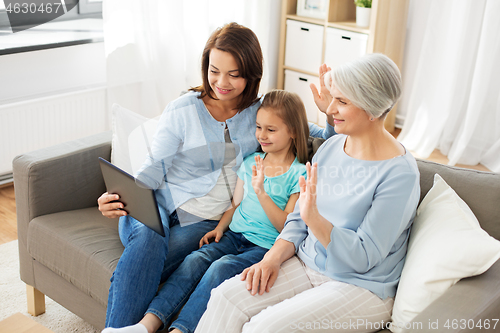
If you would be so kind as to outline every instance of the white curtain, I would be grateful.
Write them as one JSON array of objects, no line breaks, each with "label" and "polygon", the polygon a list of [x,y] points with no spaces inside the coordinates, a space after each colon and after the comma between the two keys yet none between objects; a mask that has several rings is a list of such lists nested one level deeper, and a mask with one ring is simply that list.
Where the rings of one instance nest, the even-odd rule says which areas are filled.
[{"label": "white curtain", "polygon": [[104,39],[107,61],[108,104],[117,103],[126,108],[150,118],[159,115],[167,104],[189,88],[201,84],[201,54],[206,41],[213,30],[227,23],[234,21],[253,30],[259,39],[264,55],[264,75],[260,90],[264,93],[276,85],[280,13],[281,0],[150,0],[146,1],[126,0],[103,0]]},{"label": "white curtain", "polygon": [[437,148],[448,157],[450,166],[458,163],[472,165],[481,163],[493,171],[500,172],[500,0],[412,0],[410,6],[410,14],[403,72],[404,82],[404,94],[399,106],[406,115],[403,128],[399,138],[407,148],[426,158]]}]

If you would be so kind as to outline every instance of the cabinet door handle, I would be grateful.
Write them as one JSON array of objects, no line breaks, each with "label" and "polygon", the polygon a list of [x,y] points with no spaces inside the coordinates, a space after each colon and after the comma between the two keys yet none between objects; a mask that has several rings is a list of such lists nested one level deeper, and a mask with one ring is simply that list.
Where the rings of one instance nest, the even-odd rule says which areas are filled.
[{"label": "cabinet door handle", "polygon": [[346,36],[342,36],[342,39],[351,40],[351,37]]},{"label": "cabinet door handle", "polygon": [[309,29],[307,28],[301,27],[301,30],[305,31],[309,31]]},{"label": "cabinet door handle", "polygon": [[308,79],[300,77],[299,76],[299,80],[307,82],[308,80]]}]

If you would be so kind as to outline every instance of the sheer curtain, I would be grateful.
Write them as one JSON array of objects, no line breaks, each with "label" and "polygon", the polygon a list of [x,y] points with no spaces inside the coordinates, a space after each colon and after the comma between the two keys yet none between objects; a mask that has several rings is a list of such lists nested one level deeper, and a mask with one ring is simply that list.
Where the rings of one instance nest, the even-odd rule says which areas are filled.
[{"label": "sheer curtain", "polygon": [[154,117],[161,113],[166,105],[190,87],[199,85],[201,81],[201,54],[205,43],[212,31],[226,23],[234,21],[250,28],[255,32],[260,41],[264,56],[264,76],[261,85],[261,92],[265,92],[276,86],[276,80],[278,52],[280,0],[150,0],[146,1],[124,0],[105,0],[103,4],[104,32],[104,40],[107,62],[108,104],[117,103],[146,117]]},{"label": "sheer curtain", "polygon": [[[407,112],[400,139],[405,146],[424,158],[428,156],[437,148],[448,157],[451,165],[458,163],[473,165],[481,163],[493,171],[500,172],[500,1],[496,0],[439,0],[412,0],[410,10],[409,34],[406,48],[405,65],[403,70],[405,89],[399,108]],[[424,30],[410,32],[419,28]]]}]

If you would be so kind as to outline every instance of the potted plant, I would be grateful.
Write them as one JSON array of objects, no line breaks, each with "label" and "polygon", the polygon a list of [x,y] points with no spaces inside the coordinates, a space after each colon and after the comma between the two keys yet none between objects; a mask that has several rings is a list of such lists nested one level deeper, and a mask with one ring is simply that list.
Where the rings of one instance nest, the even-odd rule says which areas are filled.
[{"label": "potted plant", "polygon": [[371,10],[372,0],[354,0],[354,2],[356,6],[356,24],[359,26],[364,27],[368,27],[370,22],[370,18]]}]

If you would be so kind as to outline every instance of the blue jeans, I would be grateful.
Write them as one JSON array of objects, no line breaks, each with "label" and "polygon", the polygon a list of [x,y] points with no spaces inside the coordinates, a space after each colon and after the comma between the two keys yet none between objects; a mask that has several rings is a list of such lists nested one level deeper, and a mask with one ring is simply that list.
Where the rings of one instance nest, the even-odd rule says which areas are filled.
[{"label": "blue jeans", "polygon": [[227,231],[218,243],[213,242],[188,255],[179,267],[170,276],[151,303],[147,312],[154,314],[161,319],[164,325],[168,325],[173,316],[182,308],[181,312],[169,329],[176,328],[185,333],[194,332],[198,323],[206,309],[210,296],[211,290],[219,285],[224,281],[240,273],[246,268],[257,262],[261,261],[268,249],[256,245],[247,240],[242,234]]},{"label": "blue jeans", "polygon": [[111,284],[109,292],[106,319],[106,327],[113,327],[117,328],[135,324],[141,320],[158,290],[159,285],[168,278],[173,271],[181,264],[186,256],[199,248],[199,241],[207,232],[213,230],[217,225],[219,221],[204,221],[184,227],[180,227],[176,212],[169,216],[164,208],[160,207],[160,213],[165,229],[166,237],[161,236],[130,216],[121,217],[119,223],[119,236],[125,248],[111,279]]}]

